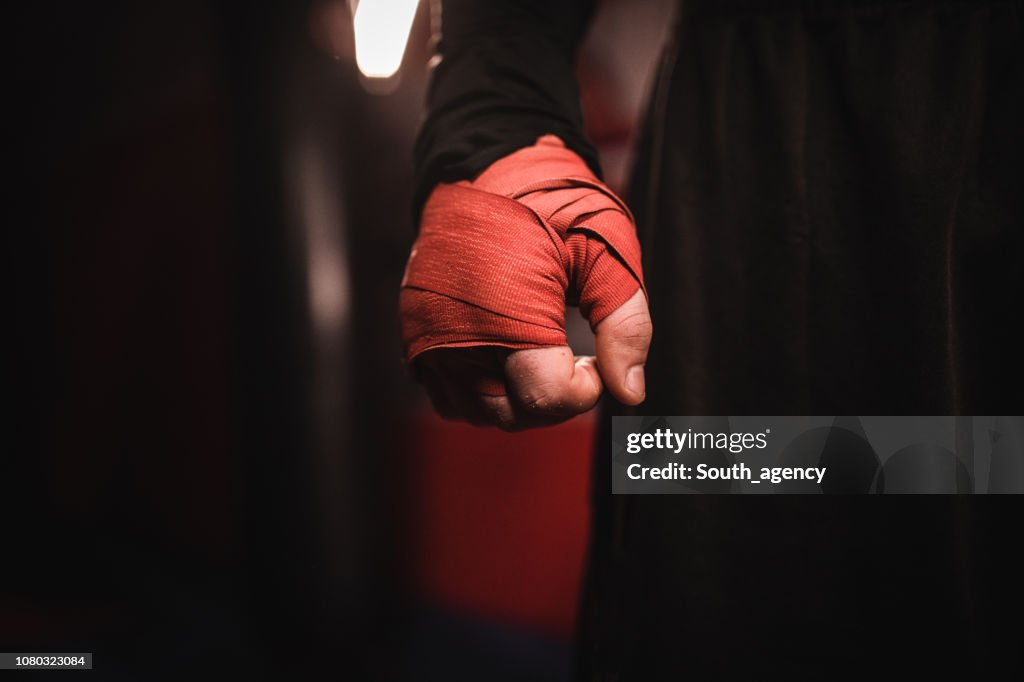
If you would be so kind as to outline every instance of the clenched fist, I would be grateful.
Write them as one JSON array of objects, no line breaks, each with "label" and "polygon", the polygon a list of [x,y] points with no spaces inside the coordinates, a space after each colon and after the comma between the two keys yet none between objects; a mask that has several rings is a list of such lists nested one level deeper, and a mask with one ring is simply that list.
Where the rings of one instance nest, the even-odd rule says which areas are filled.
[{"label": "clenched fist", "polygon": [[[419,235],[411,253],[401,290],[400,307],[405,354],[418,380],[425,384],[436,410],[443,416],[513,430],[558,423],[594,407],[605,386],[618,401],[634,406],[645,398],[644,368],[652,329],[642,277],[640,251],[632,218],[624,203],[591,173],[583,161],[556,137],[548,135],[494,163],[475,180],[437,186],[424,207]],[[565,304],[578,304],[596,333],[596,357],[574,357],[565,337]]]}]

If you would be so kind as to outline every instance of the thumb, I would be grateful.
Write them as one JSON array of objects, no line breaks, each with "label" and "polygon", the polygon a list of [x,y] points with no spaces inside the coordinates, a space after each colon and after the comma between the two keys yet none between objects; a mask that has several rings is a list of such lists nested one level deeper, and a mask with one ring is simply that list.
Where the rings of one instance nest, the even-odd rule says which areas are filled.
[{"label": "thumb", "polygon": [[636,405],[642,402],[646,395],[644,368],[652,335],[652,324],[644,292],[639,288],[635,294],[601,321],[596,327],[596,354],[598,370],[605,385],[615,399],[626,405]]}]

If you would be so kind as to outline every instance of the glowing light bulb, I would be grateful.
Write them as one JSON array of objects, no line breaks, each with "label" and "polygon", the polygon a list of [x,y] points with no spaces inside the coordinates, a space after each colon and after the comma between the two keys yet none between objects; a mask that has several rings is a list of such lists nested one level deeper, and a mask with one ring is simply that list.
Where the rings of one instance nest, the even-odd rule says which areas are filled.
[{"label": "glowing light bulb", "polygon": [[388,78],[394,75],[400,68],[417,8],[418,0],[361,0],[358,4],[354,17],[354,27],[356,58],[357,65],[363,75],[369,78]]}]

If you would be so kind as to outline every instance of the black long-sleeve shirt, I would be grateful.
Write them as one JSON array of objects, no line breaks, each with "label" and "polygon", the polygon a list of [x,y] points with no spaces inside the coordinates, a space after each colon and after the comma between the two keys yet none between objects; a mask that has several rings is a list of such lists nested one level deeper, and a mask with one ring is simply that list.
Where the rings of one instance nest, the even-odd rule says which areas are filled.
[{"label": "black long-sleeve shirt", "polygon": [[439,60],[433,72],[427,102],[428,111],[415,147],[417,211],[437,183],[473,178],[500,157],[533,143],[541,134],[556,134],[600,176],[597,154],[584,135],[574,64],[575,54],[595,6],[595,0],[444,0],[440,5],[438,41],[436,50]]}]

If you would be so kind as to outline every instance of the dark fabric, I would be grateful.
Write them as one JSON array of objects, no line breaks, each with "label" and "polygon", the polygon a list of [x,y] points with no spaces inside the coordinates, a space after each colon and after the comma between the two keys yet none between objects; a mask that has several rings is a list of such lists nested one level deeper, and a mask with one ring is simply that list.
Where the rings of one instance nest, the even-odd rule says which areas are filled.
[{"label": "dark fabric", "polygon": [[[641,145],[630,204],[640,225],[655,331],[643,414],[1022,414],[1023,353],[1018,331],[1024,322],[1024,207],[1022,199],[1024,84],[1019,7],[1013,3],[874,4],[784,3],[785,11],[690,12],[665,56]],[[585,680],[768,679],[824,679],[933,673],[993,674],[1003,663],[1019,669],[1019,619],[1024,607],[1019,498],[930,496],[913,498],[836,497],[610,496],[604,449],[598,464],[594,551],[584,608],[580,675]]]},{"label": "dark fabric", "polygon": [[[1019,3],[709,0],[684,3],[683,18],[662,64],[639,149],[630,202],[640,227],[655,330],[643,414],[1021,414],[1024,359],[1017,331],[1024,322],[1024,209],[1021,192],[1024,85]],[[595,470],[593,545],[581,613],[578,677],[585,680],[822,679],[963,673],[976,678],[1006,663],[1019,668],[1019,619],[1024,607],[1019,498],[933,496],[916,498],[611,496],[605,431]],[[512,10],[509,3],[449,2],[445,10],[446,36],[417,153],[421,199],[435,182],[472,177],[498,157],[553,131],[595,166],[594,156],[581,134],[570,57],[590,9],[554,1]]]},{"label": "dark fabric", "polygon": [[584,136],[574,65],[575,54],[594,7],[594,0],[443,0],[440,4],[437,56],[428,94],[427,117],[421,128],[415,148],[416,190],[414,209],[416,216],[435,184],[473,178],[498,159],[518,149],[532,145],[542,134],[555,134],[583,159],[599,178],[601,173],[595,150]]}]

